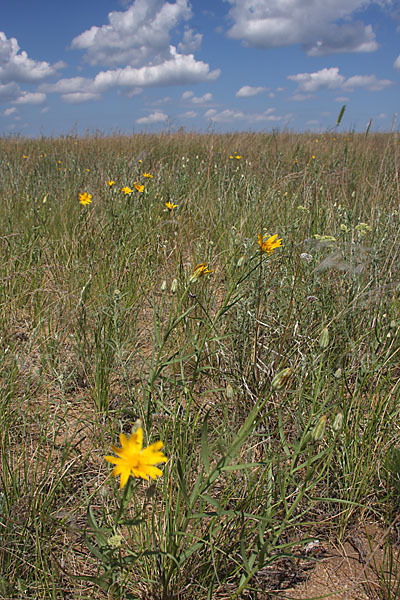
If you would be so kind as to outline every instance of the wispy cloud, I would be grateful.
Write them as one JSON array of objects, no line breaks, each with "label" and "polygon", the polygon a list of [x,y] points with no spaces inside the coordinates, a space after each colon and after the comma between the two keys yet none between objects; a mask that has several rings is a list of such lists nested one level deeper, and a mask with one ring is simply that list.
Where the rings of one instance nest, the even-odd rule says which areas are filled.
[{"label": "wispy cloud", "polygon": [[216,109],[209,109],[204,115],[205,118],[213,122],[220,123],[232,123],[236,121],[261,122],[263,121],[268,122],[279,122],[286,121],[293,115],[287,115],[283,116],[274,114],[276,109],[270,108],[262,113],[248,113],[232,109],[225,109],[221,111],[217,111]]},{"label": "wispy cloud", "polygon": [[12,115],[12,114],[16,112],[17,109],[14,107],[12,107],[5,110],[4,109],[3,115],[7,117]]}]

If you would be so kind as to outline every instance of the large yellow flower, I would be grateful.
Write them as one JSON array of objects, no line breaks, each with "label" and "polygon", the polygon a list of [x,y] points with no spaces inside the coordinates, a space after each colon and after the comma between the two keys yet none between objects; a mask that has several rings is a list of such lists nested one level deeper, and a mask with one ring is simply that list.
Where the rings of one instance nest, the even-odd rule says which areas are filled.
[{"label": "large yellow flower", "polygon": [[169,201],[165,203],[165,205],[168,210],[168,211],[172,211],[179,206],[176,204],[174,204],[170,201]]},{"label": "large yellow flower", "polygon": [[214,272],[214,270],[209,270],[208,268],[208,264],[204,263],[199,263],[194,269],[192,274],[190,278],[190,283],[195,283],[197,280],[205,275],[209,274]]},{"label": "large yellow flower", "polygon": [[79,198],[80,204],[85,205],[87,205],[91,203],[92,202],[91,197],[92,199],[92,195],[86,192],[82,193],[79,193]]},{"label": "large yellow flower", "polygon": [[136,182],[134,182],[134,186],[137,191],[142,192],[144,191],[144,185],[142,184],[140,184]]},{"label": "large yellow flower", "polygon": [[278,234],[269,237],[269,234],[264,235],[258,234],[258,243],[262,252],[265,252],[269,254],[273,252],[277,248],[282,246],[282,239],[278,239]]},{"label": "large yellow flower", "polygon": [[131,194],[133,191],[134,190],[127,186],[126,186],[122,188],[121,187],[121,192],[122,190],[125,194],[126,195]]},{"label": "large yellow flower", "polygon": [[108,456],[104,456],[105,460],[116,465],[111,475],[116,477],[120,474],[120,490],[126,485],[130,475],[147,480],[152,479],[162,475],[162,471],[154,465],[160,463],[164,463],[168,460],[161,451],[163,445],[163,441],[158,441],[143,449],[143,430],[139,427],[136,432],[131,435],[129,439],[123,434],[120,434],[120,440],[122,448],[112,446],[113,451],[118,457]]}]

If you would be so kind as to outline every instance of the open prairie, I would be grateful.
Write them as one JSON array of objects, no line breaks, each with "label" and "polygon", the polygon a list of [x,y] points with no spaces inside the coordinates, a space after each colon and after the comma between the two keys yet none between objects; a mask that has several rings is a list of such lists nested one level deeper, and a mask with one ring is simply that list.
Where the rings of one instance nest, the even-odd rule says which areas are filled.
[{"label": "open prairie", "polygon": [[[0,599],[65,599],[201,600],[334,597],[394,600],[400,593],[400,248],[399,138],[396,133],[363,135],[333,131],[322,134],[195,134],[182,132],[153,135],[0,139],[1,352],[0,397]],[[323,565],[335,571],[335,578],[320,571]]]}]

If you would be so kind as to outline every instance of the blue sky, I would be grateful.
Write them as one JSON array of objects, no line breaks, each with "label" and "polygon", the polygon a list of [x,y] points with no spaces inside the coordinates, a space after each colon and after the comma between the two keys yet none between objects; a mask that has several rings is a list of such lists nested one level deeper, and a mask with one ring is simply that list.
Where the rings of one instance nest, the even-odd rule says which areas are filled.
[{"label": "blue sky", "polygon": [[14,0],[3,5],[0,27],[0,130],[3,135],[20,134],[26,136],[53,135],[101,131],[105,134],[184,129],[194,131],[266,131],[288,129],[294,131],[323,131],[333,127],[343,103],[347,106],[341,127],[362,132],[373,118],[372,131],[388,131],[400,106],[400,0],[169,0],[71,0],[67,3],[47,0]]}]

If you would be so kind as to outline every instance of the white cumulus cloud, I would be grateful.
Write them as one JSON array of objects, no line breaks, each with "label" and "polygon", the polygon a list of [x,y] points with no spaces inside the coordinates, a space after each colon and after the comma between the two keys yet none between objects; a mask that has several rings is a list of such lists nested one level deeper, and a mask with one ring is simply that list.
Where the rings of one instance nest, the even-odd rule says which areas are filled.
[{"label": "white cumulus cloud", "polygon": [[245,115],[242,111],[238,111],[230,109],[226,109],[222,111],[218,112],[214,109],[210,109],[203,115],[208,119],[214,122],[226,122],[228,123],[237,120],[245,119]]},{"label": "white cumulus cloud", "polygon": [[15,100],[20,94],[20,89],[18,85],[13,82],[4,84],[0,83],[0,101],[5,101],[3,102],[11,101]]},{"label": "white cumulus cloud", "polygon": [[235,93],[236,97],[249,97],[257,95],[267,90],[268,89],[264,87],[260,87],[250,86],[247,85],[242,87]]},{"label": "white cumulus cloud", "polygon": [[168,119],[168,115],[160,111],[156,111],[146,116],[148,117],[143,117],[136,119],[136,123],[141,124],[152,124],[157,123],[164,122]]},{"label": "white cumulus cloud", "polygon": [[350,91],[352,91],[357,88],[362,88],[366,89],[370,91],[379,91],[391,86],[393,83],[392,81],[384,79],[381,80],[377,79],[375,75],[355,75],[346,80],[343,85],[343,89]]},{"label": "white cumulus cloud", "polygon": [[37,61],[29,58],[25,51],[21,51],[17,40],[14,38],[7,39],[5,32],[0,32],[0,80],[2,84],[6,84],[10,82],[19,83],[38,83],[55,74],[64,64],[60,62],[52,65],[45,61]]},{"label": "white cumulus cloud", "polygon": [[289,75],[287,79],[294,81],[298,84],[298,89],[303,92],[315,92],[322,88],[335,89],[340,88],[345,81],[345,77],[339,74],[339,70],[336,66],[331,68],[325,68],[313,73],[301,73],[294,75]]},{"label": "white cumulus cloud", "polygon": [[399,55],[394,62],[393,66],[395,70],[400,70],[400,55]]},{"label": "white cumulus cloud", "polygon": [[184,32],[183,40],[178,44],[178,48],[181,52],[186,53],[194,52],[200,48],[202,42],[203,34],[197,33],[192,29],[186,28]]},{"label": "white cumulus cloud", "polygon": [[52,93],[55,92],[62,94],[66,94],[70,93],[83,91],[89,87],[91,87],[93,84],[92,80],[84,77],[78,76],[79,77],[68,78],[64,78],[53,84],[43,84],[40,88],[41,90]]},{"label": "white cumulus cloud", "polygon": [[[339,68],[335,67],[325,68],[313,73],[301,73],[294,75],[289,75],[287,78],[298,84],[298,92],[300,92],[295,99],[300,99],[299,96],[303,96],[317,91],[323,89],[342,89],[348,91],[352,91],[357,88],[363,88],[372,91],[379,91],[388,87],[394,83],[389,80],[378,80],[375,75],[356,75],[347,79],[339,73]],[[305,100],[305,97],[300,98]]]},{"label": "white cumulus cloud", "polygon": [[108,14],[108,23],[100,27],[93,26],[72,40],[71,47],[75,49],[86,49],[85,59],[92,65],[106,65],[110,66],[129,65],[138,67],[148,64],[157,64],[169,58],[170,34],[182,21],[187,21],[191,16],[191,9],[187,0],[178,0],[173,4],[159,0],[135,0],[126,11],[113,11]]},{"label": "white cumulus cloud", "polygon": [[[138,88],[175,85],[182,85],[214,80],[220,76],[220,69],[210,71],[209,65],[201,61],[195,61],[193,54],[185,55],[177,53],[175,48],[171,47],[171,59],[161,64],[136,68],[130,66],[100,72],[92,79],[82,77],[64,78],[53,84],[43,84],[40,89],[44,92],[66,94],[80,93],[83,100],[97,99],[99,94],[114,89],[119,89],[131,91],[136,95]],[[70,101],[73,97],[68,98],[63,98]],[[92,98],[87,94],[93,94]]]},{"label": "white cumulus cloud", "polygon": [[[73,39],[71,45],[73,49],[85,50],[84,59],[92,66],[99,65],[112,68],[98,72],[94,79],[86,82],[87,90],[73,90],[74,92],[101,93],[114,88],[130,89],[154,86],[182,85],[214,80],[220,76],[220,69],[210,71],[210,66],[202,61],[196,60],[192,52],[200,47],[203,34],[196,33],[187,23],[192,16],[192,11],[188,0],[177,0],[173,3],[163,0],[133,0],[125,11],[113,11],[108,14],[108,22],[101,26],[93,26]],[[177,47],[171,44],[171,35],[177,40]]]},{"label": "white cumulus cloud", "polygon": [[187,100],[185,99],[189,99],[194,96],[194,92],[190,90],[188,90],[182,93],[182,99]]},{"label": "white cumulus cloud", "polygon": [[15,99],[13,103],[21,105],[24,104],[42,104],[46,99],[46,94],[39,92],[29,92],[23,91],[20,96]]},{"label": "white cumulus cloud", "polygon": [[203,96],[197,97],[195,96],[191,98],[191,102],[194,104],[203,104],[211,101],[213,97],[212,94],[212,93],[207,92],[209,93],[205,93]]},{"label": "white cumulus cloud", "polygon": [[100,100],[101,96],[100,94],[89,92],[82,92],[76,91],[78,92],[72,92],[61,95],[62,100],[68,103],[78,103],[96,100]]},{"label": "white cumulus cloud", "polygon": [[[228,32],[229,37],[240,40],[247,46],[267,48],[298,44],[302,45],[307,54],[314,56],[342,52],[370,52],[376,50],[378,46],[371,25],[352,20],[352,16],[378,0],[228,0],[231,5],[229,14],[232,24]],[[380,0],[380,2],[389,4],[391,0]]]},{"label": "white cumulus cloud", "polygon": [[177,53],[174,47],[171,47],[171,58],[163,63],[157,65],[145,66],[138,68],[127,66],[123,68],[99,72],[94,79],[94,85],[96,90],[101,91],[105,91],[115,87],[141,87],[158,86],[181,85],[192,83],[198,83],[217,79],[220,74],[220,69],[210,71],[209,65],[201,61],[195,61],[193,54],[185,55]]}]

